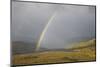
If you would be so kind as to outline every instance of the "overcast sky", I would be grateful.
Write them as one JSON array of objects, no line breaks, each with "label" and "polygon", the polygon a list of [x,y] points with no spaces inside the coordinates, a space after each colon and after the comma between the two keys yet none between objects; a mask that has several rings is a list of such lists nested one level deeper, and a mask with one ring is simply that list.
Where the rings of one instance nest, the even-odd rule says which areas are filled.
[{"label": "overcast sky", "polygon": [[[70,5],[52,4],[40,3],[22,2],[12,2],[12,20],[11,31],[11,35],[12,41],[21,41],[26,42],[37,43],[42,32],[48,22],[54,13],[56,12],[56,14],[48,28],[43,39],[41,43],[41,47],[50,48],[62,48],[71,46],[69,44],[73,42],[77,42],[79,41],[86,40],[90,39],[95,38],[95,7],[91,6],[82,6]],[[32,44],[35,45],[37,44]]]}]

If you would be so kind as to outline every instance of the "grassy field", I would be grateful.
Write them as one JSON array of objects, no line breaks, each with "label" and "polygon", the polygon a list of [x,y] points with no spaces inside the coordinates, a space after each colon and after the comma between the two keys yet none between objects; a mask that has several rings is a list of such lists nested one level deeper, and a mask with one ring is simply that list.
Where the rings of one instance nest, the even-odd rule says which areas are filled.
[{"label": "grassy field", "polygon": [[[46,51],[34,53],[28,54],[14,55],[13,54],[12,60],[12,64],[16,65],[20,65],[35,64],[39,64],[54,63],[58,63],[69,62],[73,62],[88,61],[95,61],[96,59],[96,55],[95,51],[96,53],[95,48],[96,46],[95,39],[92,40],[83,42],[77,43],[77,45],[72,47],[73,48],[68,49],[67,48],[65,52],[65,50],[63,51]],[[69,50],[71,51],[66,51]]]}]

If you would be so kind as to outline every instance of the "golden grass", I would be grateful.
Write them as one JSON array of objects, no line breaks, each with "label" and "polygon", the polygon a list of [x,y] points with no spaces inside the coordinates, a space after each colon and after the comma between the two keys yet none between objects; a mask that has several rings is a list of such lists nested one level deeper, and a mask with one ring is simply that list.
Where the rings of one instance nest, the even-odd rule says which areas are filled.
[{"label": "golden grass", "polygon": [[[70,48],[69,49],[75,48],[73,49],[78,48],[91,46],[94,46],[94,48],[96,44],[96,40],[94,39],[87,41],[82,41],[77,43],[71,44],[74,45]],[[67,48],[66,47],[66,49],[67,49]]]},{"label": "golden grass", "polygon": [[41,64],[52,63],[67,62],[71,62],[86,61],[92,61],[96,60],[95,56],[96,58],[95,51],[95,43],[92,41],[94,45],[92,46],[88,46],[81,48],[76,49],[76,46],[75,49],[71,49],[73,50],[69,52],[67,51],[48,51],[35,53],[29,54],[15,55],[13,56],[12,63],[15,65],[20,65],[35,64]]}]

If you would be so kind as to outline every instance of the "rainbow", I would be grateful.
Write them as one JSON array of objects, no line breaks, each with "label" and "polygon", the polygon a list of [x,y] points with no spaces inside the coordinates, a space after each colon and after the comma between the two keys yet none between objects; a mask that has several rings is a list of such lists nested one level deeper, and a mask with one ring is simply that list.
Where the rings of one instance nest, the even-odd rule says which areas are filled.
[{"label": "rainbow", "polygon": [[37,44],[36,47],[35,51],[38,51],[40,47],[42,41],[46,32],[48,29],[48,28],[52,22],[54,18],[55,17],[57,12],[55,11],[54,13],[49,20],[43,30],[41,34]]}]

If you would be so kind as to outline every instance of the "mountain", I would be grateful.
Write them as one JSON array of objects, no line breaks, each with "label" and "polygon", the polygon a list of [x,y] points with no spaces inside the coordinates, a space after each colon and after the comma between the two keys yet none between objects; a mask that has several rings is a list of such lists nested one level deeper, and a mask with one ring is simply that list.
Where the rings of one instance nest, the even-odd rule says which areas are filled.
[{"label": "mountain", "polygon": [[30,43],[26,42],[16,41],[14,43],[13,41],[11,45],[12,49],[12,54],[19,54],[30,53],[34,51],[35,49],[35,44]]}]

